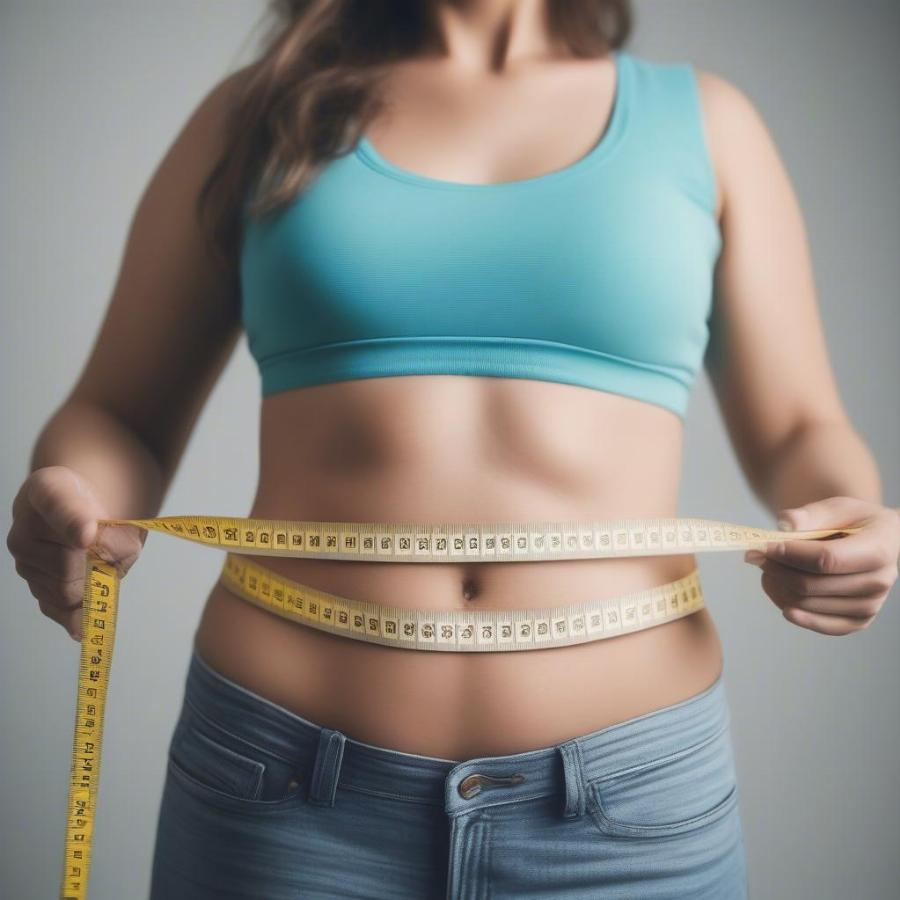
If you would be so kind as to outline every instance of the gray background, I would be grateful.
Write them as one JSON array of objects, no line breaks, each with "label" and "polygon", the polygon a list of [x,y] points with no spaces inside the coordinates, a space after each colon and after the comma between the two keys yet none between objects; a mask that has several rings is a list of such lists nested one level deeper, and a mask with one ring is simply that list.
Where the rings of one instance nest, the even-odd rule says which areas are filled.
[{"label": "gray background", "polygon": [[[2,532],[8,533],[11,500],[25,476],[32,442],[81,369],[112,288],[131,214],[150,173],[192,109],[215,81],[253,56],[262,3],[254,1],[7,2],[0,7],[0,90],[2,94],[2,234],[0,277],[2,324]],[[887,504],[900,505],[896,460],[900,459],[898,249],[900,230],[900,8],[895,2],[650,0],[638,3],[632,51],[663,60],[688,59],[733,81],[754,100],[769,125],[794,181],[806,217],[831,357],[847,409],[881,465]],[[788,624],[760,589],[758,572],[731,553],[698,556],[707,600],[723,637],[753,897],[759,900],[895,897],[900,877],[900,703],[900,620],[896,588],[872,629],[837,639]],[[156,813],[193,630],[222,555],[157,534],[125,582],[107,713],[91,890],[93,900],[142,898],[146,894]],[[0,791],[3,894],[12,898],[56,897],[61,869],[79,648],[58,625],[43,617],[5,549],[0,555],[0,697]],[[243,340],[205,409],[161,513],[246,514],[256,485],[259,379]],[[704,374],[696,385],[688,418],[681,513],[770,526],[774,523],[743,482]]]}]

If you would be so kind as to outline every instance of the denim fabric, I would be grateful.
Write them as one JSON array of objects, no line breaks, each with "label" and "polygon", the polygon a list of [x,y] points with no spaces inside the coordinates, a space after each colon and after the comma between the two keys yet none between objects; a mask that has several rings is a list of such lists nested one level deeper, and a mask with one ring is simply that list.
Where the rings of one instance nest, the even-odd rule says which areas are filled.
[{"label": "denim fabric", "polygon": [[367,744],[303,718],[229,680],[211,668],[194,650],[188,668],[182,709],[169,745],[168,769],[160,805],[153,860],[150,900],[269,900],[343,898],[478,900],[512,898],[579,900],[746,900],[748,891],[739,797],[723,674],[704,691],[684,701],[536,751],[456,761],[412,754]]}]

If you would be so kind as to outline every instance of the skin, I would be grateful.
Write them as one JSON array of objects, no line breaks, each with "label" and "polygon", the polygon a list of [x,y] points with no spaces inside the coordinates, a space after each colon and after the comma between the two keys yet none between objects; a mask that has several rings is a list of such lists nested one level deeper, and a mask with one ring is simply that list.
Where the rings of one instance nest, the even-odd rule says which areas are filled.
[{"label": "skin", "polygon": [[[261,400],[259,481],[248,516],[319,520],[523,520],[676,515],[683,444],[682,422],[669,410],[619,395],[558,383],[498,378],[415,376],[345,381],[282,392]],[[842,406],[827,356],[801,211],[771,136],[749,97],[717,74],[698,71],[704,122],[717,183],[716,217],[723,234],[711,343],[705,363],[734,452],[752,491],[773,512],[789,510],[799,529],[867,521],[864,532],[825,543],[784,542],[785,553],[768,553],[760,586],[788,621],[827,634],[846,634],[869,626],[896,578],[900,523],[897,512],[881,505],[878,468]],[[721,671],[722,647],[708,608],[662,626],[573,647],[507,654],[409,652],[328,635],[268,614],[215,584],[208,595],[194,639],[201,656],[227,677],[303,716],[379,746],[455,760],[537,749],[677,702],[704,690]],[[221,268],[205,253],[192,212],[193,199],[221,144],[224,116],[243,71],[217,84],[193,113],[153,175],[136,212],[107,317],[81,377],[36,446],[32,468],[47,467],[33,492],[61,532],[81,521],[80,547],[104,536],[91,529],[91,516],[130,517],[156,515],[199,414],[241,335],[234,268]],[[615,90],[610,59],[574,60],[548,38],[537,2],[435,3],[438,47],[393,69],[387,89],[391,111],[368,130],[379,153],[401,167],[435,178],[478,183],[524,179],[566,166],[585,154],[605,126]],[[261,562],[295,580],[344,596],[405,606],[466,609],[540,606],[612,596],[679,578],[698,565],[689,555],[604,560],[421,565],[268,558]],[[93,504],[52,501],[46,478],[82,478]],[[78,629],[70,593],[66,624]],[[133,540],[123,570],[139,552]],[[92,415],[93,431],[79,430]]]}]

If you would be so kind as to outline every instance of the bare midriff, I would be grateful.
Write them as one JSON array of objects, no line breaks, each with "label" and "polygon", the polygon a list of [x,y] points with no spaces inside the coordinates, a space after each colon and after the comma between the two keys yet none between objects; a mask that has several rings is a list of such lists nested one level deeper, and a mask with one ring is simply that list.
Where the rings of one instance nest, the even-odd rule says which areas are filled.
[{"label": "bare midriff", "polygon": [[[262,398],[259,487],[248,516],[297,520],[454,522],[594,519],[677,515],[683,424],[673,411],[628,397],[566,384],[520,379],[431,375],[360,379],[285,391]],[[453,760],[514,753],[548,746],[689,698],[712,684],[723,666],[719,636],[707,609],[636,632],[567,647],[511,652],[433,652],[394,648],[325,633],[256,607],[215,582],[195,633],[196,652],[215,670],[248,689],[317,724],[341,730],[350,738],[387,748]],[[476,610],[575,604],[661,584],[688,574],[697,564],[694,554],[614,559],[419,564],[250,557],[291,579],[345,597],[409,607]]]}]

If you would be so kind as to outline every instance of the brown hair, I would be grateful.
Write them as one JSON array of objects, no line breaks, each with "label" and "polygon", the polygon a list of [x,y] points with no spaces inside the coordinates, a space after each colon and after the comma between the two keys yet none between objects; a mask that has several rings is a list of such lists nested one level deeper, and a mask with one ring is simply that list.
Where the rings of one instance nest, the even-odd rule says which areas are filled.
[{"label": "brown hair", "polygon": [[[244,216],[258,217],[291,201],[310,181],[323,163],[350,150],[383,106],[377,89],[391,61],[411,57],[434,44],[433,0],[270,0],[268,12],[275,18],[262,42],[262,54],[241,73],[235,101],[230,108],[223,152],[204,183],[197,199],[197,213],[214,250],[231,263],[238,249]],[[578,57],[602,56],[626,42],[633,20],[629,0],[546,0],[548,30]],[[247,204],[247,194],[252,184],[257,184],[253,199]]]}]

